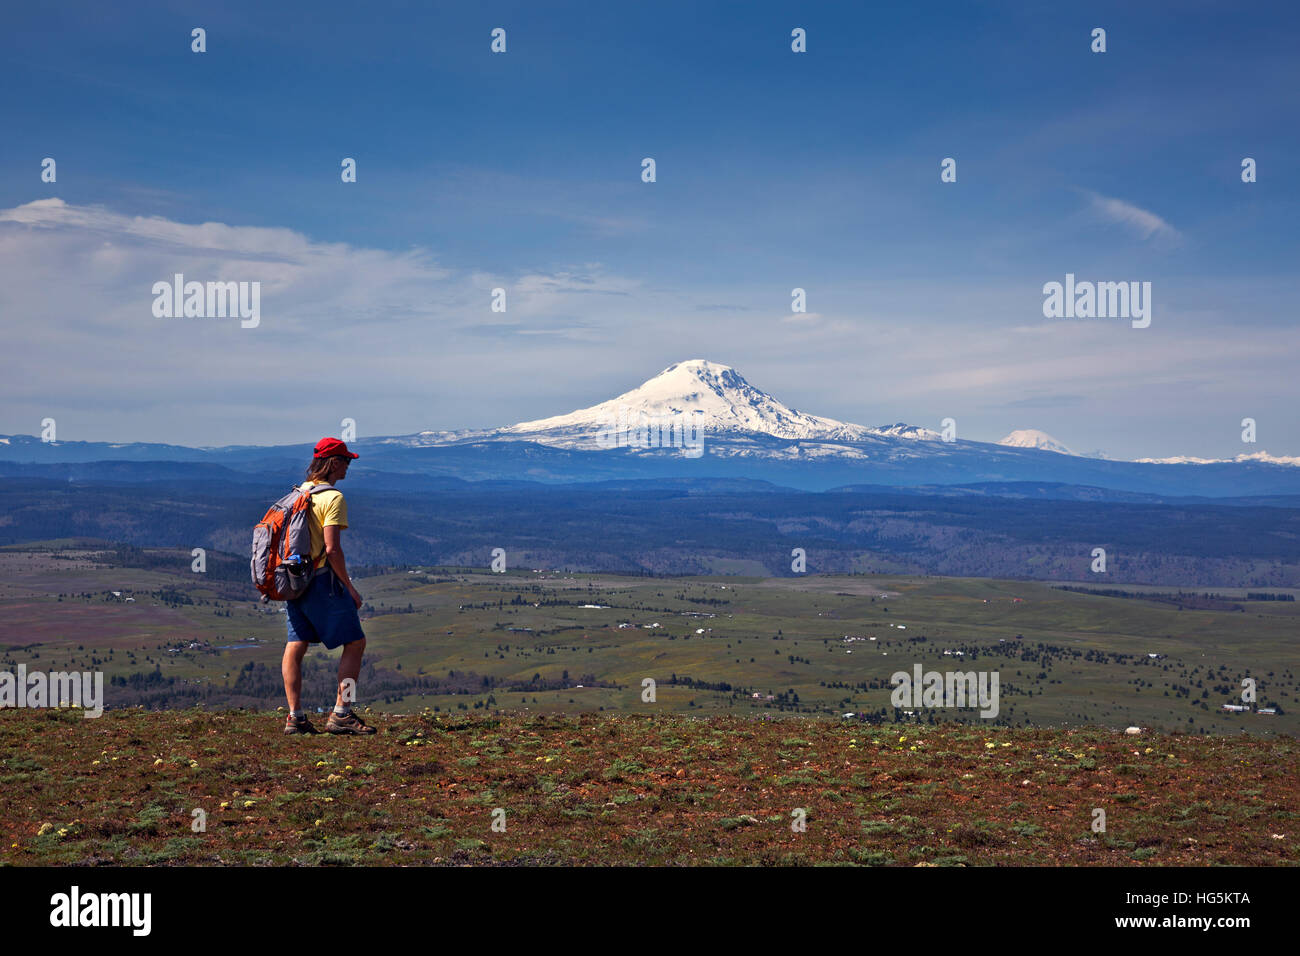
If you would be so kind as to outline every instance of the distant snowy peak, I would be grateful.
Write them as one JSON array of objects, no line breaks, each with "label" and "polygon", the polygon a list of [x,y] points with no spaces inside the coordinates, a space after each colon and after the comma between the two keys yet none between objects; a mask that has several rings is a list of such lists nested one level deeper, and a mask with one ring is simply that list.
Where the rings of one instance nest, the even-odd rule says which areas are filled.
[{"label": "distant snowy peak", "polygon": [[1015,430],[997,442],[998,445],[1021,448],[1029,448],[1055,452],[1066,455],[1075,455],[1072,451],[1056,439],[1044,432],[1034,429]]},{"label": "distant snowy peak", "polygon": [[909,425],[904,423],[896,423],[888,426],[881,426],[870,429],[871,434],[879,436],[905,438],[924,440],[938,440],[942,437],[940,433],[920,426]]},{"label": "distant snowy peak", "polygon": [[1248,454],[1244,453],[1228,459],[1211,459],[1188,456],[1178,456],[1166,458],[1149,458],[1135,459],[1139,463],[1164,464],[1214,464],[1256,462],[1293,466],[1300,466],[1300,457],[1290,456],[1274,456],[1265,451]]},{"label": "distant snowy peak", "polygon": [[[811,461],[839,459],[894,462],[946,459],[961,454],[981,455],[1000,462],[1020,460],[1019,452],[1048,451],[1075,459],[1111,460],[1101,451],[1079,454],[1040,429],[1015,430],[996,443],[1008,450],[1000,455],[991,446],[976,442],[943,442],[937,431],[901,422],[871,427],[799,412],[751,384],[734,368],[701,358],[675,363],[637,387],[598,404],[562,415],[527,421],[503,428],[444,430],[374,440],[379,444],[414,447],[510,442],[534,443],[566,450],[605,450],[613,448],[653,453],[665,448],[689,448],[693,452],[708,444],[710,455],[768,460]],[[1300,457],[1286,458],[1259,452],[1230,459],[1172,458],[1137,460],[1141,463],[1210,463],[1233,462],[1300,466]]]},{"label": "distant snowy peak", "polygon": [[500,435],[551,441],[588,435],[613,427],[645,421],[665,423],[683,419],[707,435],[762,435],[787,440],[856,441],[882,436],[939,439],[937,432],[902,424],[873,428],[801,413],[755,387],[731,367],[701,359],[675,363],[640,386],[597,405],[564,415],[521,423],[501,430]]}]

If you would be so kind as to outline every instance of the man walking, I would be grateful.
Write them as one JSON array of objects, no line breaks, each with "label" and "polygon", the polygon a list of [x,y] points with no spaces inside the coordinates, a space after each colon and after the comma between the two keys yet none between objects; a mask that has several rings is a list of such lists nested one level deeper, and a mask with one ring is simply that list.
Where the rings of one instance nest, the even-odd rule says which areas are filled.
[{"label": "man walking", "polygon": [[[339,687],[335,705],[327,720],[326,731],[336,734],[372,734],[377,732],[351,710],[366,641],[358,615],[363,599],[350,580],[341,543],[342,530],[348,527],[346,502],[341,492],[330,490],[312,494],[310,511],[311,559],[316,570],[308,590],[301,597],[287,601],[287,642],[282,662],[282,674],[290,711],[284,729],[285,734],[317,734],[301,707],[302,663],[309,643],[321,643],[328,649],[343,648],[338,670]],[[300,490],[307,491],[320,484],[333,486],[345,478],[351,461],[360,456],[349,451],[345,443],[335,438],[322,438],[315,447],[313,459]]]}]

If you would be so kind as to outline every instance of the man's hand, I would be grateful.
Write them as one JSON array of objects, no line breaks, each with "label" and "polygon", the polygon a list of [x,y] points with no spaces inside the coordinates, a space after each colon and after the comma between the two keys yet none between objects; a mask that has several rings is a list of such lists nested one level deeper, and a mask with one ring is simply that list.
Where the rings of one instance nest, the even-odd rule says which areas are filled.
[{"label": "man's hand", "polygon": [[361,596],[352,583],[346,571],[346,564],[341,544],[341,527],[333,525],[327,525],[323,528],[327,563],[339,581],[345,584],[357,610],[361,609],[363,601]]}]

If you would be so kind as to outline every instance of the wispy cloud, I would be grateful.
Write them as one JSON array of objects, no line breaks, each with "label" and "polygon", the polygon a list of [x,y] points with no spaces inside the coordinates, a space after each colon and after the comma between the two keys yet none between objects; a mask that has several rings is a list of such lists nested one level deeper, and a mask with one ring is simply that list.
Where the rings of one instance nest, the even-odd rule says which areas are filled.
[{"label": "wispy cloud", "polygon": [[1158,214],[1121,199],[1106,196],[1093,192],[1087,192],[1092,210],[1104,220],[1127,227],[1142,239],[1147,240],[1154,238],[1176,241],[1181,241],[1183,237],[1181,233]]},{"label": "wispy cloud", "polygon": [[[668,271],[628,274],[582,258],[514,272],[443,266],[438,250],[418,246],[394,250],[315,240],[301,231],[133,216],[107,208],[47,200],[0,210],[0,314],[10,318],[0,349],[0,432],[35,433],[48,414],[69,439],[144,439],[206,444],[291,441],[352,416],[368,435],[505,424],[593,404],[634,386],[672,362],[703,354],[730,365],[795,408],[867,424],[901,420],[933,427],[947,415],[958,419],[964,437],[998,438],[1029,412],[1047,430],[1126,457],[1200,449],[1207,423],[1231,445],[1241,416],[1257,417],[1285,448],[1293,427],[1292,351],[1276,345],[1300,290],[1294,276],[1200,277],[1170,282],[1149,334],[1132,333],[1121,323],[1022,322],[1041,311],[1041,274],[946,282],[933,276],[844,280],[817,286],[824,311],[792,315],[782,286],[768,290],[734,277],[701,286]],[[262,325],[245,331],[237,321],[154,318],[152,284],[177,272],[192,280],[262,281]],[[507,288],[508,312],[491,312],[491,289]],[[295,380],[282,387],[290,349]],[[1237,322],[1247,305],[1252,322]]]},{"label": "wispy cloud", "polygon": [[467,335],[508,340],[516,336],[551,336],[576,340],[590,340],[595,332],[591,324],[581,321],[560,319],[553,322],[503,323],[489,323],[460,326],[455,331]]},{"label": "wispy cloud", "polygon": [[[640,282],[608,273],[598,263],[580,262],[553,270],[499,275],[448,269],[428,247],[388,250],[314,239],[297,230],[128,215],[104,206],[75,204],[52,198],[0,210],[0,314],[17,317],[0,352],[0,406],[6,410],[4,430],[31,433],[44,415],[54,415],[69,435],[118,434],[178,437],[186,430],[201,444],[241,440],[275,382],[276,424],[256,441],[281,439],[321,417],[320,402],[338,403],[338,413],[393,430],[426,426],[436,414],[450,422],[503,423],[518,415],[477,400],[454,410],[443,400],[435,411],[426,396],[471,394],[489,367],[509,381],[523,382],[556,351],[601,341],[602,331],[625,318],[602,303],[628,303]],[[190,281],[261,282],[261,323],[257,329],[241,329],[238,320],[155,317],[153,285],[178,273]],[[509,289],[509,314],[492,315],[490,289],[498,284]],[[531,343],[503,357],[502,340]],[[184,414],[158,416],[157,408],[184,407]],[[61,384],[51,389],[47,375],[56,368]]]}]

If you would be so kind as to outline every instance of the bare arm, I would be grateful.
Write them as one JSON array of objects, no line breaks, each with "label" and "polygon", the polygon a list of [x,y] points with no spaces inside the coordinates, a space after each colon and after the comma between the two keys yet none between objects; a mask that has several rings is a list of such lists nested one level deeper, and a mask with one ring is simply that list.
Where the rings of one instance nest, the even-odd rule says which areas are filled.
[{"label": "bare arm", "polygon": [[346,567],[345,559],[341,544],[341,533],[343,529],[339,526],[333,525],[328,525],[323,528],[325,545],[326,562],[347,589],[352,597],[358,609],[362,606],[362,598],[350,580]]}]

